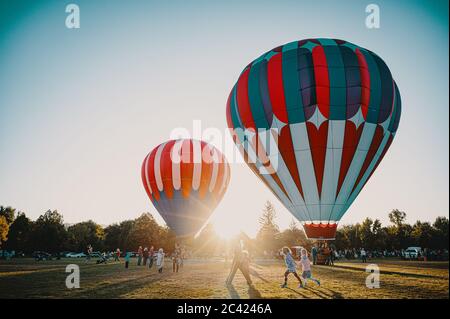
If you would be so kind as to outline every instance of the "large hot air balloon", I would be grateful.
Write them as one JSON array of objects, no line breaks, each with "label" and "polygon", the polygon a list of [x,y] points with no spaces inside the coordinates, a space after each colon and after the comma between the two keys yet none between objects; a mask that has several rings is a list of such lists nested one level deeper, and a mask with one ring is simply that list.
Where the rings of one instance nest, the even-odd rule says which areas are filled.
[{"label": "large hot air balloon", "polygon": [[227,121],[235,143],[252,169],[284,205],[303,225],[308,237],[314,239],[334,239],[338,223],[377,167],[391,144],[399,124],[401,109],[401,101],[399,91],[390,71],[382,59],[372,52],[346,41],[331,39],[309,39],[292,42],[275,48],[256,59],[245,68],[230,93],[227,104]]},{"label": "large hot air balloon", "polygon": [[161,144],[151,151],[146,157],[142,165],[141,174],[143,185],[150,199],[169,227],[179,236],[195,235],[205,224],[225,193],[230,179],[229,166],[223,154],[213,146],[205,142],[191,139],[181,139],[177,140],[171,140]]}]

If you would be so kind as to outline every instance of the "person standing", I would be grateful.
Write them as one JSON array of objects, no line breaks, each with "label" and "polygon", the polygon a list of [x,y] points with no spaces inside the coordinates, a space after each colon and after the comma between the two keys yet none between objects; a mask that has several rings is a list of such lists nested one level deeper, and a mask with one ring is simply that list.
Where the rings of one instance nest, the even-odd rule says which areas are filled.
[{"label": "person standing", "polygon": [[154,246],[151,246],[149,252],[149,269],[152,268],[154,260]]},{"label": "person standing", "polygon": [[363,263],[366,263],[367,259],[366,250],[365,252],[364,248],[361,248],[360,255]]},{"label": "person standing", "polygon": [[117,248],[115,254],[115,261],[120,261],[120,256],[121,252],[119,248]]},{"label": "person standing", "polygon": [[164,253],[163,248],[160,248],[157,255],[157,259],[156,263],[158,270],[159,273],[162,273],[164,265]]},{"label": "person standing", "polygon": [[175,248],[172,254],[172,264],[173,272],[178,272],[179,268],[179,260],[180,256],[179,248],[178,244],[175,244]]},{"label": "person standing", "polygon": [[89,244],[88,243],[87,250],[86,263],[88,263],[91,259],[91,257],[93,250],[92,246]]},{"label": "person standing", "polygon": [[139,246],[138,251],[138,256],[137,265],[140,266],[142,262],[143,252],[142,246]]},{"label": "person standing", "polygon": [[146,246],[143,251],[143,266],[146,266],[147,264],[147,260],[149,255],[148,253],[148,249]]},{"label": "person standing", "polygon": [[125,252],[125,268],[128,268],[129,266],[130,256],[131,254],[129,252]]},{"label": "person standing", "polygon": [[313,260],[313,265],[316,265],[317,261],[317,255],[318,253],[316,245],[313,245],[312,250],[311,248],[311,252]]},{"label": "person standing", "polygon": [[333,246],[331,244],[330,247],[330,255],[329,264],[330,266],[334,266],[335,254],[335,250]]}]

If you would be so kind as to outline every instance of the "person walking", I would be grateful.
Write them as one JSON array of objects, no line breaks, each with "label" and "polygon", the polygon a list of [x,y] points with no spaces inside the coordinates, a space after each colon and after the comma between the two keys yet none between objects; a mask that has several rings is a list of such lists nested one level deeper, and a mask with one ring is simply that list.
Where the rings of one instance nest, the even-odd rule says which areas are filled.
[{"label": "person walking", "polygon": [[302,248],[301,253],[300,263],[302,267],[302,278],[304,279],[303,286],[304,287],[306,287],[308,279],[314,282],[319,286],[320,286],[320,280],[317,279],[312,276],[311,265],[311,263],[308,257],[306,249]]},{"label": "person walking", "polygon": [[283,247],[282,252],[286,266],[286,270],[284,273],[284,282],[281,286],[281,288],[285,288],[287,287],[288,275],[292,273],[297,279],[299,283],[299,289],[303,286],[300,278],[297,273],[296,268],[296,264],[291,252],[290,248],[286,247]]},{"label": "person walking", "polygon": [[226,285],[230,285],[232,282],[238,269],[241,271],[249,286],[252,286],[253,284],[250,274],[249,268],[250,260],[250,256],[247,250],[244,250],[244,239],[248,240],[248,236],[243,233],[241,233],[235,242],[234,247],[234,255],[231,270],[226,280]]},{"label": "person walking", "polygon": [[140,266],[142,262],[143,252],[142,246],[139,246],[138,251],[138,256],[137,265]]}]

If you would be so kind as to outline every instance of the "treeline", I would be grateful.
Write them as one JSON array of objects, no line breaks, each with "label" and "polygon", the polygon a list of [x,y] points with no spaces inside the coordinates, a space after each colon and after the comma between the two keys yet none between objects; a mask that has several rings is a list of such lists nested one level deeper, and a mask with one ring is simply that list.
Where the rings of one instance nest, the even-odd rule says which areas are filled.
[{"label": "treeline", "polygon": [[[13,250],[20,252],[46,251],[52,253],[64,251],[84,252],[88,244],[92,245],[95,251],[113,251],[118,248],[124,251],[136,251],[139,246],[161,248],[169,252],[173,249],[176,239],[175,234],[166,227],[159,225],[151,214],[145,213],[135,219],[104,227],[90,220],[65,227],[62,215],[56,211],[47,211],[35,221],[30,220],[23,212],[17,212],[14,208],[0,206],[0,249]],[[366,218],[363,222],[350,225],[344,225],[338,228],[334,244],[338,250],[366,248],[368,250],[389,251],[405,249],[410,246],[417,246],[436,250],[449,248],[449,220],[445,217],[439,217],[432,223],[418,221],[412,225],[406,223],[406,213],[394,209],[389,215],[390,224],[384,227],[378,219]],[[259,220],[259,230],[255,238],[247,240],[251,253],[257,255],[274,255],[282,246],[302,246],[310,249],[313,242],[307,239],[300,225],[293,220],[287,229],[281,231],[276,222],[276,212],[271,202],[266,202]],[[207,225],[198,237],[183,240],[193,254],[199,256],[223,255],[230,252],[230,243],[218,237],[212,225]]]},{"label": "treeline", "polygon": [[85,252],[88,244],[92,245],[95,251],[113,251],[119,248],[124,251],[136,251],[139,245],[153,246],[167,250],[173,249],[175,242],[175,235],[169,229],[158,224],[152,215],[145,213],[133,220],[127,220],[120,223],[110,225],[105,228],[91,220],[65,227],[62,215],[56,211],[48,210],[35,221],[30,220],[24,212],[18,212],[13,208],[0,206],[0,249],[13,250],[17,252],[30,253],[34,251],[43,251],[54,253],[65,251],[80,252]]}]

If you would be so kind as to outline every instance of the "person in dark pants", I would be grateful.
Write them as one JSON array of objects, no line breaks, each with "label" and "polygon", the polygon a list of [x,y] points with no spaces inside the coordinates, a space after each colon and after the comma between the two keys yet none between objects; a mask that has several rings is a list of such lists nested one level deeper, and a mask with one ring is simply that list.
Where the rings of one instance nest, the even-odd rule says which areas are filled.
[{"label": "person in dark pants", "polygon": [[138,251],[138,256],[137,265],[140,266],[142,261],[143,253],[143,251],[142,246],[139,246]]},{"label": "person in dark pants", "polygon": [[226,281],[226,285],[231,285],[237,271],[237,269],[241,271],[249,286],[252,286],[252,280],[250,274],[249,268],[250,258],[248,251],[243,249],[244,243],[244,239],[249,238],[245,234],[241,233],[235,242],[234,247],[234,256],[231,269]]},{"label": "person in dark pants", "polygon": [[286,266],[286,270],[284,274],[284,282],[281,286],[281,288],[287,288],[288,275],[292,273],[299,283],[299,288],[303,287],[302,281],[301,280],[297,273],[296,268],[296,263],[292,255],[292,254],[291,250],[287,247],[283,247],[282,252]]},{"label": "person in dark pants", "polygon": [[360,255],[363,263],[366,263],[367,261],[367,255],[365,250],[364,249],[363,247],[360,252]]},{"label": "person in dark pants", "polygon": [[330,246],[330,250],[329,263],[330,266],[334,266],[335,255],[335,251],[333,246]]},{"label": "person in dark pants", "polygon": [[143,253],[143,266],[146,266],[148,257],[149,256],[148,249],[149,248],[145,247]]},{"label": "person in dark pants", "polygon": [[316,265],[317,261],[317,257],[318,251],[316,245],[314,245],[311,250],[311,252],[313,260],[313,265]]},{"label": "person in dark pants", "polygon": [[152,245],[149,251],[149,269],[152,268],[154,261],[154,248]]},{"label": "person in dark pants", "polygon": [[128,268],[129,266],[130,257],[130,253],[126,252],[125,255],[125,268]]}]

